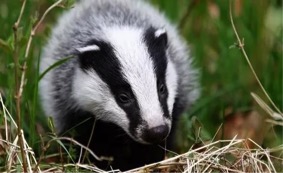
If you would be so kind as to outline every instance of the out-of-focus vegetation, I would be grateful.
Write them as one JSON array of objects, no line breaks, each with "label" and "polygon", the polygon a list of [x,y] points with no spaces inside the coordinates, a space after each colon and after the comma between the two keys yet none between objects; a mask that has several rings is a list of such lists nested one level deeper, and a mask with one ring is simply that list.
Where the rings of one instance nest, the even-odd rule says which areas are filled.
[{"label": "out-of-focus vegetation", "polygon": [[[223,0],[152,0],[151,2],[165,14],[178,28],[190,46],[191,55],[195,58],[195,66],[200,69],[201,96],[195,105],[181,118],[178,141],[180,151],[187,151],[194,143],[204,143],[209,140],[227,138],[237,134],[241,137],[249,137],[264,147],[272,147],[283,143],[282,134],[282,127],[273,125],[264,121],[267,115],[256,103],[249,93],[254,92],[263,98],[265,97],[250,70],[236,43],[235,35],[232,29],[229,17],[229,1]],[[266,90],[279,109],[283,109],[283,91],[282,61],[283,37],[282,0],[260,0],[256,1],[234,0],[233,7],[235,24],[240,35],[244,40],[246,50],[251,62]],[[15,70],[16,66],[14,60],[15,56],[19,57],[19,63],[23,65],[27,43],[31,29],[40,15],[55,1],[51,0],[42,1],[38,0],[31,0],[27,2],[17,33],[17,40],[14,39],[13,24],[17,21],[23,1],[1,0],[0,5],[0,91],[5,98],[5,104],[11,114],[16,116],[15,91]],[[47,122],[40,107],[40,101],[37,94],[38,72],[38,63],[42,48],[47,39],[52,27],[61,13],[69,8],[72,2],[65,2],[62,6],[54,9],[46,18],[40,26],[33,39],[27,62],[26,77],[21,104],[21,120],[24,133],[29,144],[38,155],[42,152],[41,142],[39,133],[50,131],[46,126]],[[1,132],[0,139],[4,139],[3,129],[4,127],[3,112],[0,110],[0,128]],[[4,167],[6,154],[4,149],[0,148],[0,165]],[[222,128],[216,133],[221,126]]]},{"label": "out-of-focus vegetation", "polygon": [[[265,98],[249,67],[241,52],[235,44],[237,41],[231,26],[231,22],[229,16],[229,1],[214,0],[208,1],[201,1],[197,0],[187,1],[155,1],[160,6],[173,21],[178,21],[181,32],[188,41],[191,47],[191,53],[195,57],[196,65],[200,68],[201,76],[200,78],[202,90],[202,95],[197,103],[188,113],[189,117],[185,116],[183,122],[188,134],[194,130],[198,129],[199,125],[191,124],[191,117],[195,115],[202,125],[202,137],[211,139],[215,134],[221,123],[241,123],[240,129],[229,129],[239,132],[243,125],[243,121],[249,121],[254,123],[251,129],[245,129],[248,131],[255,131],[256,135],[265,146],[270,146],[282,144],[282,127],[272,127],[261,119],[266,117],[264,111],[263,113],[252,98],[249,92],[254,92]],[[233,6],[235,24],[240,36],[244,39],[245,49],[253,66],[265,88],[281,111],[283,107],[282,80],[282,30],[282,1],[252,1],[236,0]],[[260,115],[251,115],[256,109]],[[196,135],[188,137],[191,139],[196,139]]]}]

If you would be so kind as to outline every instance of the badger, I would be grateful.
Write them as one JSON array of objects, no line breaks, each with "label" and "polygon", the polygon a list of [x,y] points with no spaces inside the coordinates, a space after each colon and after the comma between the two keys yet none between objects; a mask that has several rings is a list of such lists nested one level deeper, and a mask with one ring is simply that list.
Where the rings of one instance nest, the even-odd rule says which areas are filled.
[{"label": "badger", "polygon": [[63,135],[71,129],[75,131],[75,140],[89,147],[97,156],[112,157],[112,162],[99,161],[95,159],[92,160],[97,166],[103,169],[115,168],[122,170],[126,170],[162,160],[167,148],[174,149],[174,136],[178,117],[195,102],[199,95],[198,82],[198,71],[192,66],[193,62],[188,47],[179,35],[176,27],[167,20],[162,13],[152,7],[148,2],[141,0],[81,0],[75,4],[74,8],[64,13],[53,30],[50,38],[43,51],[40,64],[40,71],[43,72],[55,63],[67,57],[72,57],[47,73],[40,82],[40,92],[43,108],[46,115],[52,117],[58,134]]}]

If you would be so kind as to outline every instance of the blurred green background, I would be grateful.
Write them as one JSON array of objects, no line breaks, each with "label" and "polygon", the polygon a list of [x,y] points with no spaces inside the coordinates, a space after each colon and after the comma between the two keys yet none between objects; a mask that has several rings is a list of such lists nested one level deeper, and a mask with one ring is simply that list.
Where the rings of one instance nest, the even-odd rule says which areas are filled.
[{"label": "blurred green background", "polygon": [[[192,144],[202,141],[206,141],[213,138],[222,123],[234,123],[224,118],[229,116],[234,120],[236,116],[243,117],[243,121],[248,121],[245,117],[249,117],[249,111],[258,110],[260,118],[267,117],[251,97],[250,92],[254,92],[265,98],[239,49],[234,45],[236,38],[231,26],[229,15],[229,1],[225,0],[152,0],[151,3],[165,13],[168,18],[179,27],[180,32],[187,41],[191,49],[191,54],[195,59],[195,66],[200,69],[201,96],[195,105],[181,118],[178,141],[180,151],[187,151]],[[265,88],[281,111],[283,107],[282,96],[282,45],[283,32],[282,25],[282,0],[234,0],[233,7],[235,24],[242,39],[244,37],[245,48],[250,60]],[[38,71],[37,65],[42,49],[55,22],[60,14],[71,6],[72,2],[68,1],[56,8],[51,12],[40,26],[31,45],[31,50],[28,58],[26,84],[24,89],[21,108],[23,129],[30,146],[34,148],[35,152],[39,152],[40,148],[39,131],[48,131],[47,122],[41,110],[37,93]],[[0,0],[0,91],[5,97],[5,103],[11,114],[15,116],[15,102],[14,98],[15,84],[14,64],[13,59],[15,47],[12,27],[18,17],[22,3],[22,1]],[[56,0],[28,0],[18,32],[17,47],[21,65],[24,60],[23,58],[31,28],[36,20]],[[263,130],[261,144],[265,147],[271,147],[282,143],[282,127],[274,126],[266,123],[254,125]],[[3,124],[2,111],[0,114],[0,124],[2,130]]]}]

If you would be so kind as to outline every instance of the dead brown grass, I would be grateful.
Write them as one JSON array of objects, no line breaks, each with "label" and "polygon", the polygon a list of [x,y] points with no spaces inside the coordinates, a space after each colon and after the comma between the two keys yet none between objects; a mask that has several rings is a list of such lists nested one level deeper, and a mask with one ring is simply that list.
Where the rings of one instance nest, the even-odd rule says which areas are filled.
[{"label": "dead brown grass", "polygon": [[[265,149],[258,145],[250,139],[247,140],[243,139],[238,139],[236,135],[232,140],[221,140],[209,143],[201,147],[195,149],[191,149],[187,152],[165,160],[138,168],[132,170],[126,171],[127,173],[148,172],[213,172],[277,172],[274,162],[283,164],[283,159],[272,155],[272,153],[280,151],[283,152],[283,145],[270,149]],[[22,161],[20,147],[18,144],[19,137],[17,131],[17,125],[3,103],[2,97],[0,94],[0,99],[5,125],[5,130],[0,141],[1,147],[6,151],[6,165],[5,165],[7,172],[23,171]],[[25,152],[27,164],[27,172],[65,172],[66,169],[78,172],[84,171],[99,172],[106,172],[93,165],[78,163],[71,163],[61,164],[53,163],[47,164],[37,162],[39,160],[34,154],[33,149],[29,147],[29,146],[21,129],[24,143],[23,151]],[[250,149],[246,147],[246,142],[252,142],[257,147],[254,149]],[[87,150],[85,147],[73,140],[74,143]],[[14,131],[14,134],[9,134],[9,138],[5,136]],[[62,138],[62,140],[69,140],[66,138]],[[119,170],[108,171],[110,172],[114,172]],[[61,140],[59,137],[55,140]]]}]

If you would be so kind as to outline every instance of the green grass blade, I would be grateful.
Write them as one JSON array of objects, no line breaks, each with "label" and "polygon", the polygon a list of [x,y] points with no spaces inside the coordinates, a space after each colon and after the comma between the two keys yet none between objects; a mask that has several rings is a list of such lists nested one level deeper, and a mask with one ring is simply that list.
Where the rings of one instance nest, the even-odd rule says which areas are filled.
[{"label": "green grass blade", "polygon": [[39,76],[38,81],[39,82],[49,71],[62,64],[66,62],[70,59],[74,57],[75,56],[70,56],[66,58],[64,58],[56,62],[48,68]]}]

